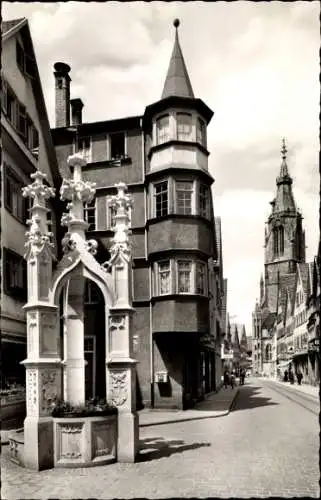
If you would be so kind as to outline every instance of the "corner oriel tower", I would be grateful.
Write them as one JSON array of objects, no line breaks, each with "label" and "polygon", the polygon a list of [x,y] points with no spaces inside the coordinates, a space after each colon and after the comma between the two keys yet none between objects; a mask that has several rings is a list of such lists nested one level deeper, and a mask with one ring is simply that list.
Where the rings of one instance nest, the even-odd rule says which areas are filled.
[{"label": "corner oriel tower", "polygon": [[270,312],[276,312],[277,302],[278,276],[294,273],[296,268],[296,263],[305,262],[305,234],[302,228],[302,215],[296,207],[292,190],[292,185],[293,181],[288,171],[287,160],[287,151],[284,138],[281,151],[282,159],[279,175],[276,180],[277,188],[276,196],[271,203],[272,209],[271,213],[266,224],[265,235],[265,295],[264,306],[268,308]]},{"label": "corner oriel tower", "polygon": [[[146,154],[146,172],[145,179],[147,206],[147,252],[151,270],[151,303],[150,307],[151,343],[151,366],[152,406],[163,406],[181,408],[187,407],[201,395],[204,373],[209,391],[215,376],[215,349],[201,344],[210,334],[209,317],[208,262],[211,258],[216,260],[215,226],[211,186],[214,180],[208,171],[207,126],[213,115],[212,111],[200,98],[195,98],[180,45],[178,33],[179,19],[173,22],[175,29],[175,40],[161,99],[146,108],[143,120]],[[163,376],[160,383],[159,372]]]}]

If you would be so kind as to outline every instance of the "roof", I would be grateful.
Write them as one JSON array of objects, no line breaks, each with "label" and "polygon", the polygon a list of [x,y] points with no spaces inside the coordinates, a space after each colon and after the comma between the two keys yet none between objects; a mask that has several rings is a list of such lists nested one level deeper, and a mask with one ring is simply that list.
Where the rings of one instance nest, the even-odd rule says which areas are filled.
[{"label": "roof", "polygon": [[8,32],[14,29],[15,27],[16,29],[20,28],[20,23],[21,25],[27,22],[27,19],[25,18],[19,18],[14,20],[2,21],[1,23],[1,27],[2,37],[3,37],[8,34]]},{"label": "roof", "polygon": [[23,40],[26,44],[25,49],[27,48],[28,54],[34,62],[35,73],[35,77],[31,79],[32,89],[36,97],[35,102],[45,145],[54,185],[57,190],[59,189],[61,182],[61,178],[58,166],[57,159],[50,131],[50,126],[44,98],[41,82],[34,49],[28,21],[26,18],[18,18],[20,19],[4,21],[1,23],[2,31],[2,42],[12,37],[19,31]]},{"label": "roof", "polygon": [[293,301],[294,293],[295,293],[296,277],[296,273],[293,273],[289,274],[285,274],[280,276],[279,286],[280,296],[280,304],[279,304],[282,308],[283,318],[284,320],[286,313],[286,308],[288,297]]},{"label": "roof", "polygon": [[311,283],[310,284],[309,273],[309,268],[310,264],[308,263],[298,263],[297,267],[300,275],[304,293],[306,298],[310,295]]},{"label": "roof", "polygon": [[292,190],[292,179],[288,172],[288,168],[286,158],[287,150],[285,145],[285,141],[283,138],[283,145],[281,150],[282,156],[282,161],[280,169],[280,173],[277,179],[277,190],[273,212],[278,212],[289,211],[296,212],[296,208]]},{"label": "roof", "polygon": [[182,52],[179,41],[178,32],[179,20],[175,20],[174,25],[176,29],[174,45],[166,78],[161,99],[164,99],[172,96],[194,98],[194,94],[189,77]]}]

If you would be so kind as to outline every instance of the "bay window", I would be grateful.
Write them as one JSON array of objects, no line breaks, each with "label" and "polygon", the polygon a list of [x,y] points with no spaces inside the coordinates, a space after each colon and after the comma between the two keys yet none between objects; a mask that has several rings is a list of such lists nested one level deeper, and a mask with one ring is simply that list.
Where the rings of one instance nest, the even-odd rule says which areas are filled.
[{"label": "bay window", "polygon": [[205,147],[206,147],[206,130],[204,121],[202,119],[198,118],[197,121],[196,136],[196,140],[197,142]]},{"label": "bay window", "polygon": [[186,113],[177,113],[176,117],[177,123],[177,138],[178,140],[187,141],[192,141],[192,117],[190,114]]},{"label": "bay window", "polygon": [[158,263],[158,293],[159,295],[163,295],[171,293],[171,286],[170,265],[170,260],[169,260]]},{"label": "bay window", "polygon": [[193,185],[193,181],[176,181],[176,213],[186,215],[192,214],[192,203]]},{"label": "bay window", "polygon": [[154,185],[154,214],[156,217],[160,217],[168,214],[168,182],[167,180],[158,183]]},{"label": "bay window", "polygon": [[199,204],[198,211],[199,215],[205,217],[209,217],[209,191],[208,186],[204,185],[205,184],[200,184],[199,187],[199,200],[198,198]]},{"label": "bay window", "polygon": [[177,262],[177,292],[180,293],[191,293],[192,291],[192,262],[190,261],[184,260],[180,260],[178,261]]},{"label": "bay window", "polygon": [[157,144],[161,144],[166,142],[169,140],[170,136],[170,126],[169,115],[165,115],[157,119],[156,124],[156,130]]}]

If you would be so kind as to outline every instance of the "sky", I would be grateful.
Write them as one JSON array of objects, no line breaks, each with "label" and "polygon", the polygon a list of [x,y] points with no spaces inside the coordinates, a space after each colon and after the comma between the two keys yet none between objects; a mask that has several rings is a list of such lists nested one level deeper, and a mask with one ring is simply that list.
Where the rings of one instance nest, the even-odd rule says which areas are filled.
[{"label": "sky", "polygon": [[79,97],[84,101],[83,122],[90,122],[143,114],[146,106],[160,99],[174,41],[173,19],[180,18],[179,38],[195,96],[200,98],[215,112],[208,129],[209,170],[215,179],[213,190],[215,215],[221,217],[222,229],[224,274],[228,281],[227,307],[232,322],[244,323],[249,336],[252,330],[251,315],[259,290],[260,275],[264,270],[264,224],[270,212],[270,204],[276,192],[276,180],[280,167],[282,138],[286,138],[289,171],[294,181],[294,194],[297,205],[303,212],[308,262],[316,254],[319,235],[319,200],[320,180],[318,163],[319,143],[319,23],[320,7],[318,1],[274,2],[152,2],[126,2],[2,3],[2,16],[4,20],[28,17],[50,121],[54,127],[54,89],[53,64],[59,60],[71,65],[71,98]]}]

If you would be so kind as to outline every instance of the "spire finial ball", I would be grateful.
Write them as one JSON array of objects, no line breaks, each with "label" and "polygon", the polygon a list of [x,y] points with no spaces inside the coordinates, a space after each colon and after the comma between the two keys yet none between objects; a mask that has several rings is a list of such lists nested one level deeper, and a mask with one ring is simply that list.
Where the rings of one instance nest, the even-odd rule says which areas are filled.
[{"label": "spire finial ball", "polygon": [[177,17],[173,22],[174,27],[177,29],[179,27],[180,23],[179,19]]}]

